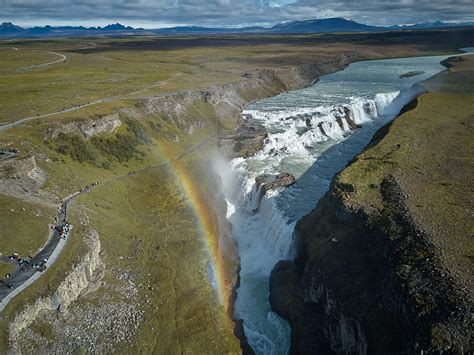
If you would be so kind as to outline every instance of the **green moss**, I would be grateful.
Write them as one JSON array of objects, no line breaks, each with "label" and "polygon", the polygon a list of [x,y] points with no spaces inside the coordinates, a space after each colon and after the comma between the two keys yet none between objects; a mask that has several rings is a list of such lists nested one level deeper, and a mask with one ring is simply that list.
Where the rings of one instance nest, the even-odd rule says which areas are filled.
[{"label": "green moss", "polygon": [[[134,157],[144,155],[136,148],[142,144],[151,144],[151,140],[143,126],[136,120],[129,119],[124,117],[127,129],[125,133],[118,133],[114,135],[102,135],[94,136],[87,140],[78,134],[60,133],[53,143],[56,145],[55,151],[63,155],[69,155],[72,159],[81,163],[89,163],[107,169],[111,167],[111,160],[115,160],[121,163],[127,162]],[[103,160],[104,156],[107,160]]]}]

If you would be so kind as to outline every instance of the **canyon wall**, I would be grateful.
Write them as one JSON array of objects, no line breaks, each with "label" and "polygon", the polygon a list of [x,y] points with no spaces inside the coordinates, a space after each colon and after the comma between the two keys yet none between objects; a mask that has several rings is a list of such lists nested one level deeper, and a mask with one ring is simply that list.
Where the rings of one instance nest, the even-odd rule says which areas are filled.
[{"label": "canyon wall", "polygon": [[[366,149],[334,178],[330,189],[311,213],[299,221],[296,227],[297,251],[294,261],[282,261],[274,268],[271,278],[271,303],[274,310],[289,321],[292,327],[292,352],[300,354],[323,353],[469,353],[473,348],[472,326],[473,286],[470,252],[472,245],[467,234],[472,203],[468,197],[472,183],[468,176],[473,167],[468,140],[472,131],[468,110],[458,108],[472,105],[473,80],[472,58],[451,72],[443,72],[424,85],[435,88],[438,92],[425,94],[407,106],[396,120],[380,129]],[[457,78],[470,82],[461,94],[456,89]],[[445,82],[450,86],[442,89]]]}]

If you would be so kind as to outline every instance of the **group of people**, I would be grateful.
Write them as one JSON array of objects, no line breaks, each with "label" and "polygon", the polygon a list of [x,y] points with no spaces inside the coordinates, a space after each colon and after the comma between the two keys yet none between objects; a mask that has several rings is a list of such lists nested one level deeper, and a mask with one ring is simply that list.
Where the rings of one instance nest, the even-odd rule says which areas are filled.
[{"label": "group of people", "polygon": [[[16,261],[20,267],[20,270],[25,272],[32,269],[42,272],[46,270],[47,266],[46,264],[48,260],[46,257],[39,262],[32,263],[31,260],[34,257],[30,254],[28,258],[22,257],[17,253],[13,253],[8,257],[11,262]],[[58,232],[61,239],[66,239],[71,231],[72,225],[66,222],[62,225],[51,226],[51,228]],[[0,279],[0,284],[6,285],[10,290],[13,289],[13,283],[9,282],[12,275],[9,273],[7,273],[4,279]]]},{"label": "group of people", "polygon": [[63,226],[58,225],[55,227],[54,228],[59,234],[61,239],[66,239],[71,229],[71,225],[70,224],[66,222]]},{"label": "group of people", "polygon": [[[48,260],[46,258],[42,259],[39,263],[31,263],[32,256],[31,255],[27,258],[20,257],[18,253],[13,253],[8,257],[12,262],[13,260],[17,261],[19,266],[20,266],[20,270],[25,272],[32,268],[38,271],[43,272],[47,268],[46,264]],[[4,284],[9,290],[13,289],[13,284],[10,282],[8,282],[12,276],[10,272],[5,275],[5,279],[0,279],[0,284]]]},{"label": "group of people", "polygon": [[[6,282],[6,281],[2,279],[1,278],[0,283],[4,284],[11,290],[13,287],[12,283],[8,282]],[[5,275],[5,279],[8,280],[10,279],[11,275],[12,274],[8,273]]]},{"label": "group of people", "polygon": [[33,263],[32,267],[37,270],[41,272],[43,272],[47,268],[46,264],[47,260],[46,258],[44,259],[42,259],[40,263]]}]

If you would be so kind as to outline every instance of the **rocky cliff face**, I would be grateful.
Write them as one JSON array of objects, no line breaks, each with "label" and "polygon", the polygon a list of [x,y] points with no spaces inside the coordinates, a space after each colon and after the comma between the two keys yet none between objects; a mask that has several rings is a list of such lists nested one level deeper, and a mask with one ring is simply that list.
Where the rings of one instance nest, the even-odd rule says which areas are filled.
[{"label": "rocky cliff face", "polygon": [[[468,226],[467,213],[472,210],[472,204],[465,196],[472,186],[466,178],[474,163],[466,151],[466,142],[472,128],[466,128],[469,114],[452,108],[472,104],[465,96],[452,94],[425,94],[419,99],[420,103],[409,105],[401,116],[378,132],[369,146],[347,167],[335,177],[330,190],[319,202],[314,210],[297,224],[297,254],[294,262],[280,262],[271,274],[271,303],[274,310],[289,321],[292,327],[292,351],[299,354],[326,353],[470,353],[474,347],[472,338],[474,293],[470,252],[472,244],[466,237]],[[453,78],[443,74],[436,78],[437,88],[446,80],[453,86]],[[474,78],[471,69],[458,76]],[[448,172],[454,163],[458,169],[455,175]],[[455,162],[452,157],[455,151],[461,158]]]},{"label": "rocky cliff face", "polygon": [[[353,55],[339,55],[327,60],[307,65],[302,65],[276,71],[262,70],[254,74],[249,74],[244,81],[203,90],[193,90],[157,96],[147,100],[142,108],[128,110],[127,115],[137,117],[151,115],[163,115],[174,125],[181,130],[191,135],[204,128],[210,131],[212,127],[206,127],[203,122],[210,114],[217,122],[217,144],[220,150],[228,157],[245,156],[253,154],[261,148],[267,135],[263,127],[248,122],[240,117],[240,113],[246,105],[253,101],[278,94],[284,91],[298,88],[308,85],[316,78],[322,75],[342,69],[357,58]],[[225,215],[225,200],[214,190],[210,207],[214,210],[218,220],[221,236],[219,242],[221,247],[224,264],[229,266],[227,281],[229,290],[235,289],[238,281],[238,260],[235,243],[230,236],[229,228]],[[209,176],[209,185],[215,187],[216,176]],[[170,137],[175,143],[179,143],[178,137]],[[193,111],[195,107],[199,107],[198,111]]]},{"label": "rocky cliff face", "polygon": [[226,156],[231,158],[236,157],[247,157],[254,154],[263,147],[264,141],[267,137],[266,129],[263,126],[242,121],[238,128],[232,133],[221,135],[218,142],[220,149]]},{"label": "rocky cliff face", "polygon": [[449,279],[439,263],[439,258],[424,231],[416,222],[407,209],[403,190],[394,177],[386,177],[380,190],[384,196],[384,206],[381,214],[350,203],[345,187],[335,183],[331,192],[322,199],[316,210],[301,221],[297,227],[299,238],[297,257],[294,264],[281,265],[274,270],[272,277],[272,293],[281,291],[280,280],[297,288],[297,292],[283,292],[282,300],[273,300],[274,309],[289,320],[293,327],[293,352],[307,354],[317,351],[324,353],[381,353],[385,352],[412,353],[422,351],[443,351],[459,353],[472,348],[469,326],[472,321],[470,314],[470,301],[459,292],[459,288]]},{"label": "rocky cliff face", "polygon": [[122,124],[118,113],[114,113],[112,114],[83,121],[76,121],[64,124],[64,123],[59,126],[54,130],[52,134],[52,138],[56,138],[60,133],[76,133],[82,135],[86,139],[91,137],[95,135],[106,133],[111,133]]}]

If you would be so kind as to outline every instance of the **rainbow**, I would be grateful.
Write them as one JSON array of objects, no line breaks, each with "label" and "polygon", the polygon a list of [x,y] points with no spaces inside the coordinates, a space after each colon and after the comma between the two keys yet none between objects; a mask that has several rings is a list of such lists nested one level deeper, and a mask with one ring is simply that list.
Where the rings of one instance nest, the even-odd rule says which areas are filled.
[{"label": "rainbow", "polygon": [[215,218],[209,211],[209,206],[200,191],[193,182],[194,180],[184,168],[178,165],[173,165],[174,171],[179,179],[184,194],[189,199],[189,203],[198,225],[200,231],[204,237],[207,251],[208,250],[211,263],[214,270],[215,284],[216,289],[220,303],[228,310],[231,293],[228,286],[228,280],[227,271],[221,249],[219,247],[219,232]]},{"label": "rainbow", "polygon": [[176,184],[181,190],[185,196],[193,214],[199,231],[204,236],[205,245],[214,274],[214,285],[219,301],[224,307],[227,313],[232,317],[232,295],[233,291],[230,278],[234,277],[228,272],[233,272],[225,264],[225,252],[219,245],[219,235],[218,224],[214,215],[210,212],[209,203],[201,191],[194,182],[195,180],[185,167],[174,158],[176,152],[169,152],[166,148],[166,144],[158,144],[159,151],[158,154],[160,158],[164,159],[169,162],[169,167],[177,178]]}]

